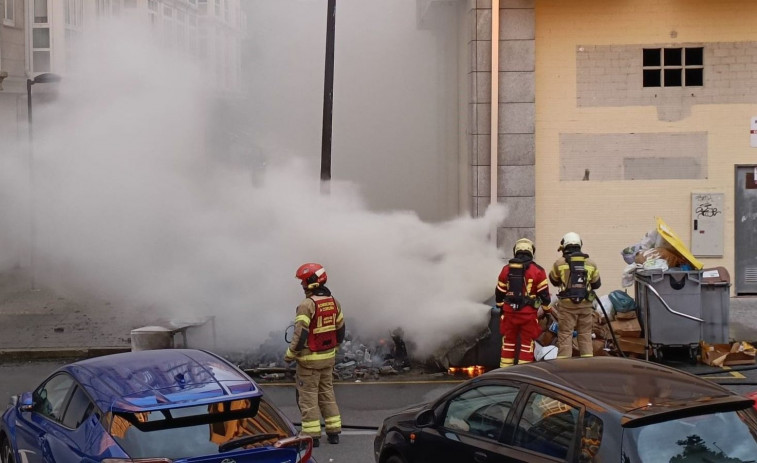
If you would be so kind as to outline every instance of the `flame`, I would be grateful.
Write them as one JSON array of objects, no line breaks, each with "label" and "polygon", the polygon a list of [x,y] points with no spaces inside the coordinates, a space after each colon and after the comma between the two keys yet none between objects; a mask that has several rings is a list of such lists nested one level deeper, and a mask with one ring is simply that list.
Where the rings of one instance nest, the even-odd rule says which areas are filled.
[{"label": "flame", "polygon": [[450,375],[464,375],[471,378],[478,376],[482,374],[486,371],[485,367],[480,365],[473,365],[475,366],[457,367],[450,367],[448,371]]}]

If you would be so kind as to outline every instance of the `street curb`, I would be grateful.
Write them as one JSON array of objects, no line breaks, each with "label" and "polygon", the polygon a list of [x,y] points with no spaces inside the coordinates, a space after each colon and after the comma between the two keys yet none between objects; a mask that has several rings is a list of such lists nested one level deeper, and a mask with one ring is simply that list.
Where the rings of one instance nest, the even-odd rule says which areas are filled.
[{"label": "street curb", "polygon": [[83,348],[38,348],[16,349],[4,349],[0,350],[0,363],[7,362],[47,360],[63,360],[84,359],[102,356],[112,354],[132,351],[130,347],[85,347]]}]

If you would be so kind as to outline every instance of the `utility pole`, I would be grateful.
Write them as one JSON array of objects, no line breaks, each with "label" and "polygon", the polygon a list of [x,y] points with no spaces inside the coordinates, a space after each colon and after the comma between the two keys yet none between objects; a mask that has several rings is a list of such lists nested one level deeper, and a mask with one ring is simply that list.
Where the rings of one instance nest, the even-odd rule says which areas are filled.
[{"label": "utility pole", "polygon": [[324,93],[323,112],[322,141],[321,168],[320,174],[321,184],[321,192],[328,194],[330,191],[331,169],[332,125],[333,101],[334,59],[335,25],[335,18],[336,0],[328,0],[327,29],[325,63]]},{"label": "utility pole", "polygon": [[36,198],[34,149],[33,124],[32,86],[36,84],[49,83],[55,83],[61,81],[61,76],[51,73],[38,74],[34,79],[27,78],[27,101],[28,145],[29,178],[30,192],[30,209],[29,213],[30,223],[30,262],[31,284],[31,290],[37,290],[36,283],[37,272],[36,253],[37,238],[36,219]]}]

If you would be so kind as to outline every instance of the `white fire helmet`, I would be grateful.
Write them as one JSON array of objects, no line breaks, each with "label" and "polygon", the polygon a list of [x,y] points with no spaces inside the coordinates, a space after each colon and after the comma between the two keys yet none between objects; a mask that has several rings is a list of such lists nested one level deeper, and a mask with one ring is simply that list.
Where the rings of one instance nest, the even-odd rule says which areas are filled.
[{"label": "white fire helmet", "polygon": [[569,245],[573,245],[582,246],[582,241],[580,237],[577,233],[573,232],[569,232],[564,235],[561,241],[561,245],[564,247]]}]

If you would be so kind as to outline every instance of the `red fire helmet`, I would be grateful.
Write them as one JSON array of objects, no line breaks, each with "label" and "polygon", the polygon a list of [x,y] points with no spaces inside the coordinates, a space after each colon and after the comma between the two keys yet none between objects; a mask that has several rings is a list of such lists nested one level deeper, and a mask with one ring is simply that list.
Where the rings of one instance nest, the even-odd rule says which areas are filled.
[{"label": "red fire helmet", "polygon": [[326,283],[327,279],[326,271],[322,265],[315,263],[305,263],[297,269],[295,277],[301,281],[302,286],[308,289],[313,289]]}]

